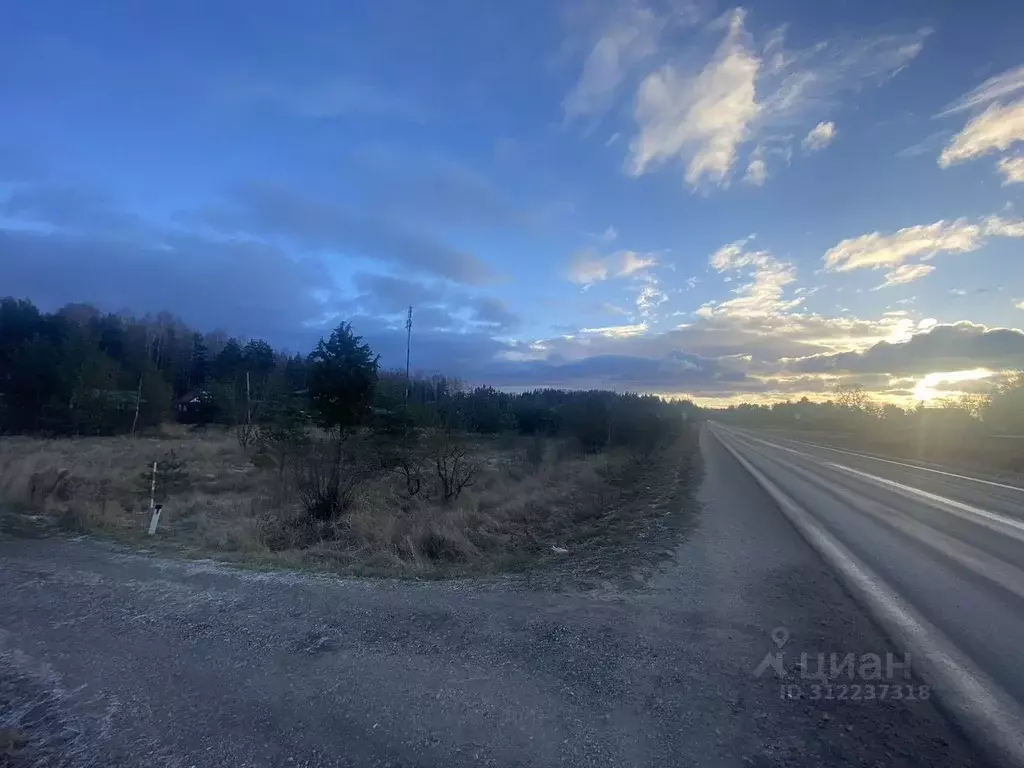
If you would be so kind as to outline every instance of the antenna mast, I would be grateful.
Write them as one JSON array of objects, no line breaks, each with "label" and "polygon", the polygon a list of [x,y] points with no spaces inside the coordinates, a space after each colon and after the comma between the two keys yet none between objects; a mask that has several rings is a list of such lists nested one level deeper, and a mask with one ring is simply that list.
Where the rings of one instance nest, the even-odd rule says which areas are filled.
[{"label": "antenna mast", "polygon": [[410,369],[411,345],[411,336],[412,324],[413,306],[409,305],[406,324],[407,336],[407,349],[406,372],[406,404],[409,401],[411,388]]}]

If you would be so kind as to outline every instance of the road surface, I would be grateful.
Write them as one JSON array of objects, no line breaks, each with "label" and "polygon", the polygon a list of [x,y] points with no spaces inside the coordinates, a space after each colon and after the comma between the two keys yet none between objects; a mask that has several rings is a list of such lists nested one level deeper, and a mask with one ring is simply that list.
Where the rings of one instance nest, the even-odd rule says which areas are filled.
[{"label": "road surface", "polygon": [[90,540],[0,538],[0,726],[18,726],[30,741],[10,765],[133,767],[358,766],[738,766],[989,766],[931,700],[859,700],[782,695],[781,684],[804,684],[762,668],[784,631],[787,666],[800,654],[885,654],[897,651],[748,473],[708,431],[701,440],[707,467],[698,513],[657,572],[612,583],[574,577],[570,567],[549,575],[438,583],[355,580],[293,573],[252,573],[207,562],[184,562],[133,553]]},{"label": "road surface", "polygon": [[1024,701],[1024,487],[910,464],[785,438],[768,431],[740,430],[716,426],[713,433],[732,447],[799,509],[886,592],[895,610],[909,614],[927,636],[926,640],[955,661],[950,696],[980,696],[985,702],[971,701],[968,706],[975,711],[987,702],[1011,723],[1017,717],[1017,745],[1024,737],[1020,719]]}]

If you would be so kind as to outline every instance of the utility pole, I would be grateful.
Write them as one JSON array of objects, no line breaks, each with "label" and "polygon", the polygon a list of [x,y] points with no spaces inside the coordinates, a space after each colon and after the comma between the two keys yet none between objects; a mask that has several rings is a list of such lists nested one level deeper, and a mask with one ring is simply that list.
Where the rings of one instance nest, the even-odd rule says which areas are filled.
[{"label": "utility pole", "polygon": [[411,350],[411,338],[412,322],[413,306],[409,305],[406,324],[407,336],[407,349],[406,372],[406,391],[405,396],[406,404],[408,404],[411,390],[410,368]]}]

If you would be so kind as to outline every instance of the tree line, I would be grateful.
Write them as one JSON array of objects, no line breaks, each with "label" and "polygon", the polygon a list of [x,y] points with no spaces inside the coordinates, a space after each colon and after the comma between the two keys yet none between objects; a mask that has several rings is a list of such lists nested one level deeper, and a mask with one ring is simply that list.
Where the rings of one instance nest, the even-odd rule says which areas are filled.
[{"label": "tree line", "polygon": [[285,435],[313,424],[340,433],[364,426],[392,435],[427,427],[483,434],[510,433],[574,438],[583,453],[623,446],[643,448],[669,439],[683,421],[695,419],[700,411],[690,402],[671,402],[649,395],[544,389],[515,393],[479,386],[470,388],[454,377],[417,375],[407,379],[404,371],[381,369],[378,357],[347,323],[342,323],[308,355],[290,354],[261,339],[241,340],[219,332],[202,334],[167,312],[142,317],[104,313],[86,304],[69,305],[53,313],[43,313],[28,300],[0,299],[0,433],[26,433],[58,436],[127,434],[175,419],[199,425],[219,424],[235,428],[243,447],[264,435]]},{"label": "tree line", "polygon": [[837,385],[829,400],[815,403],[805,396],[797,401],[777,402],[773,404],[742,404],[715,411],[714,418],[752,426],[790,427],[838,431],[869,428],[882,429],[912,429],[925,426],[943,428],[953,432],[970,431],[1024,435],[1024,372],[1017,372],[1007,377],[988,394],[966,393],[933,401],[928,404],[919,401],[913,408],[904,408],[892,403],[881,403],[874,400],[863,386],[855,384]]}]

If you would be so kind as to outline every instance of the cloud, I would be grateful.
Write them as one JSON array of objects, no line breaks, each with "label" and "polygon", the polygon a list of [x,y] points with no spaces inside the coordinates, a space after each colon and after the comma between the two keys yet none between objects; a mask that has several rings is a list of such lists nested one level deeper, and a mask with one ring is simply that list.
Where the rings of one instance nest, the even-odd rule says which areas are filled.
[{"label": "cloud", "polygon": [[511,203],[487,176],[444,154],[419,147],[389,142],[377,142],[352,150],[342,161],[338,173],[357,189],[363,209],[374,212],[380,218],[397,219],[408,225],[427,227],[443,224],[467,230],[495,228],[525,228],[541,224],[558,212],[543,209],[544,203],[538,201],[536,209],[524,210]]},{"label": "cloud", "polygon": [[995,101],[1011,96],[1024,89],[1024,66],[1020,66],[990,78],[969,92],[947,107],[939,116],[945,116],[975,109]]},{"label": "cloud", "polygon": [[107,237],[137,236],[149,228],[139,217],[116,209],[106,197],[98,192],[77,187],[48,184],[17,186],[0,205],[0,214],[11,218],[77,232],[101,233]]},{"label": "cloud", "polygon": [[[839,40],[820,43],[802,51],[785,50],[783,32],[777,31],[760,50],[744,27],[745,11],[736,8],[726,16],[726,34],[705,66],[696,73],[677,60],[664,65],[644,78],[637,93],[634,114],[638,130],[631,142],[626,168],[635,177],[672,161],[685,165],[684,180],[693,188],[704,182],[727,187],[742,145],[768,130],[792,127],[810,117],[835,108],[839,94],[860,89],[867,83],[882,83],[917,57],[930,30],[924,29],[905,35],[886,35],[863,40]],[[751,184],[763,177],[760,163],[747,168]],[[832,128],[830,138],[835,134],[833,123],[821,123]]]},{"label": "cloud", "polygon": [[370,316],[400,317],[403,323],[409,305],[414,308],[414,324],[418,329],[426,320],[431,328],[446,328],[464,331],[470,329],[504,333],[521,326],[521,318],[510,310],[505,302],[495,298],[467,293],[443,281],[421,282],[394,276],[371,273],[357,273],[351,278],[358,294],[347,302],[352,309]]},{"label": "cloud", "polygon": [[754,158],[749,163],[743,181],[748,184],[755,186],[763,186],[767,178],[767,166],[764,160],[759,158]]},{"label": "cloud", "polygon": [[885,282],[871,290],[879,290],[885,288],[909,283],[925,277],[935,270],[935,266],[920,264],[904,264],[888,272],[885,277]]},{"label": "cloud", "polygon": [[[581,329],[559,337],[510,345],[493,360],[482,360],[470,380],[491,382],[498,386],[540,386],[607,387],[718,398],[742,394],[757,397],[765,393],[802,393],[826,391],[840,374],[795,374],[787,372],[786,361],[866,348],[882,340],[904,337],[914,324],[907,318],[888,318],[872,321],[787,312],[751,318],[740,313],[716,315],[666,332],[653,333],[646,323]],[[888,377],[879,376],[879,388],[887,386]],[[868,378],[862,374],[856,378],[862,383]],[[613,360],[619,368],[605,367]]]},{"label": "cloud", "polygon": [[1024,237],[1024,222],[1002,220],[999,216],[991,216],[978,223],[972,223],[963,218],[950,222],[942,220],[929,225],[920,225],[902,229],[892,234],[872,233],[844,240],[826,252],[823,260],[827,271],[844,272],[863,268],[876,269],[894,269],[914,259],[927,260],[942,252],[963,253],[974,251],[986,244],[986,236]]},{"label": "cloud", "polygon": [[494,366],[490,374],[505,387],[530,388],[540,386],[615,389],[619,391],[646,391],[681,392],[695,388],[716,390],[722,387],[742,387],[747,379],[745,374],[729,367],[726,361],[709,359],[678,351],[664,357],[653,358],[631,355],[595,355],[579,360],[563,362],[539,361]]},{"label": "cloud", "polygon": [[566,120],[572,120],[582,116],[603,114],[611,105],[615,95],[630,69],[656,53],[658,46],[658,39],[664,26],[665,21],[649,9],[630,4],[604,28],[584,62],[580,76],[574,88],[566,95],[562,105]]},{"label": "cloud", "polygon": [[1024,301],[1021,301],[1015,304],[1015,308],[1020,310],[1024,310]]},{"label": "cloud", "polygon": [[809,151],[818,151],[828,146],[834,139],[836,135],[835,122],[819,122],[807,135],[802,142],[802,146]]},{"label": "cloud", "polygon": [[1024,183],[1024,156],[1017,156],[1004,158],[998,162],[998,167],[1004,178],[1003,186],[1015,183]]},{"label": "cloud", "polygon": [[244,234],[281,238],[299,247],[316,251],[334,251],[375,260],[425,274],[430,274],[469,284],[482,284],[494,280],[496,275],[489,265],[475,255],[438,241],[426,234],[403,227],[400,223],[371,214],[365,214],[339,205],[311,200],[277,186],[258,184],[248,184],[235,188],[229,205],[208,207],[192,213],[190,218],[222,233],[234,235]]},{"label": "cloud", "polygon": [[648,330],[647,323],[636,324],[579,329],[581,334],[596,334],[612,338],[626,338],[645,334]]},{"label": "cloud", "polygon": [[784,35],[779,31],[770,39],[764,50],[765,65],[759,89],[764,95],[764,124],[793,126],[804,122],[808,115],[834,109],[843,93],[856,93],[868,85],[881,85],[908,66],[920,53],[932,30],[926,27],[908,33],[880,35],[858,39],[844,38],[822,41],[802,50],[788,50],[783,47]]},{"label": "cloud", "polygon": [[803,298],[784,299],[785,287],[796,280],[795,270],[791,264],[778,261],[767,251],[747,251],[746,247],[750,238],[724,245],[709,258],[710,266],[720,272],[742,270],[749,267],[754,267],[753,280],[734,289],[735,298],[720,302],[709,302],[698,309],[698,314],[705,318],[737,316],[748,318],[779,316],[802,304]]},{"label": "cloud", "polygon": [[896,153],[896,157],[916,157],[921,155],[930,154],[939,150],[954,131],[948,130],[942,130],[931,133],[919,142],[905,148]]},{"label": "cloud", "polygon": [[995,215],[987,217],[984,221],[984,228],[987,235],[1010,237],[1024,237],[1024,220],[1007,220]]},{"label": "cloud", "polygon": [[259,243],[219,241],[168,232],[153,242],[136,242],[81,235],[0,230],[0,284],[6,294],[30,298],[45,309],[53,310],[69,302],[91,303],[106,311],[155,312],[168,309],[194,326],[207,330],[220,329],[246,337],[264,337],[294,349],[308,349],[320,332],[309,327],[343,303],[324,264],[316,259],[294,259],[278,248]]},{"label": "cloud", "polygon": [[668,296],[658,288],[656,282],[651,280],[641,288],[635,302],[637,310],[641,317],[647,318],[651,318],[658,306],[668,301]]},{"label": "cloud", "polygon": [[572,282],[586,286],[612,278],[633,276],[659,264],[654,254],[647,254],[629,250],[621,250],[607,256],[602,256],[592,249],[585,249],[574,255],[570,265],[568,276]]},{"label": "cloud", "polygon": [[938,371],[955,371],[982,368],[1001,370],[1024,367],[1024,332],[1016,329],[997,328],[993,329],[967,322],[961,322],[950,325],[936,325],[902,343],[880,342],[864,351],[810,357],[791,362],[790,369],[797,372],[817,372],[844,371],[853,373],[926,374]]},{"label": "cloud", "polygon": [[629,170],[634,175],[641,175],[654,165],[678,158],[687,161],[685,180],[695,186],[706,176],[716,184],[725,181],[735,161],[738,146],[751,136],[750,125],[759,113],[755,82],[760,64],[743,25],[745,13],[736,9],[729,18],[728,33],[702,72],[691,78],[669,65],[647,76],[641,84],[636,103],[635,116],[639,132],[630,145]]},{"label": "cloud", "polygon": [[1006,106],[994,102],[983,112],[970,120],[963,129],[952,139],[939,156],[938,165],[943,168],[967,161],[994,151],[1005,151],[1015,143],[1024,140],[1024,99]]},{"label": "cloud", "polygon": [[470,321],[479,325],[484,326],[495,332],[506,332],[516,329],[521,323],[519,316],[512,312],[504,301],[491,297],[475,297],[467,302]]}]

